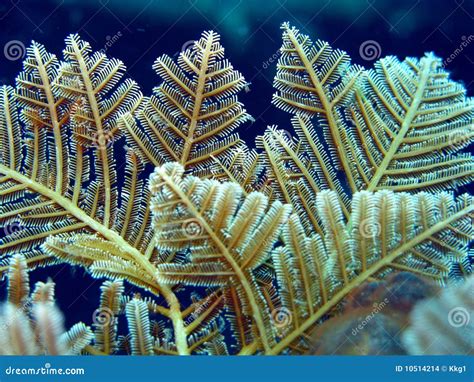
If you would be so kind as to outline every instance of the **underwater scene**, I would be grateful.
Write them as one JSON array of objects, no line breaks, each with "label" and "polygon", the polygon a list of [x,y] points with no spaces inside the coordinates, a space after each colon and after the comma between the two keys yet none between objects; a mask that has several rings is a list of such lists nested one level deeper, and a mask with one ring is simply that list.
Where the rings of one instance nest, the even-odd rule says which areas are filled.
[{"label": "underwater scene", "polygon": [[150,0],[0,0],[0,355],[314,355],[474,355],[473,197],[474,83],[474,1],[463,0],[178,0],[172,1]]}]

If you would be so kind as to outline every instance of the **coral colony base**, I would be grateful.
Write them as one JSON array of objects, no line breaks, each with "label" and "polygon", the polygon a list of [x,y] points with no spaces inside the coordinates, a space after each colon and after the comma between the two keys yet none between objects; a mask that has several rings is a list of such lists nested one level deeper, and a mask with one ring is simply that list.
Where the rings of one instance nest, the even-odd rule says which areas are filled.
[{"label": "coral colony base", "polygon": [[[0,240],[1,272],[8,280],[8,297],[0,316],[0,351],[6,354],[339,354],[472,353],[472,320],[464,313],[473,311],[473,299],[461,298],[472,283],[469,247],[472,237],[473,197],[457,192],[473,180],[473,156],[464,150],[473,138],[474,101],[466,96],[464,86],[451,80],[440,59],[429,53],[421,59],[385,57],[368,70],[351,63],[349,56],[321,41],[314,42],[285,22],[275,78],[273,105],[290,113],[294,136],[273,126],[256,138],[256,150],[238,137],[238,127],[252,120],[237,97],[247,83],[226,58],[217,33],[207,31],[175,60],[164,54],[153,65],[161,80],[150,97],[143,96],[137,83],[125,77],[124,63],[96,52],[77,35],[68,36],[61,60],[33,41],[15,86],[0,87],[0,220],[6,234]],[[55,307],[54,280],[38,282],[30,293],[29,271],[59,262],[82,267],[93,277],[104,279],[99,308],[91,314],[94,323],[78,323],[65,332],[60,311]],[[126,296],[123,282],[143,288],[143,295]],[[118,320],[125,317],[129,333],[119,333]],[[453,294],[457,305],[442,304]],[[443,336],[426,336],[427,327]],[[352,344],[342,343],[349,335]]]}]

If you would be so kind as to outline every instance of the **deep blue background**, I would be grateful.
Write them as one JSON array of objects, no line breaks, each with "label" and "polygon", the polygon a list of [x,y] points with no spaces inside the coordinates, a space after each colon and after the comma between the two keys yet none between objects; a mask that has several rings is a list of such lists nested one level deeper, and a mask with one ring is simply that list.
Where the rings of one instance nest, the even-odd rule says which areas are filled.
[{"label": "deep blue background", "polygon": [[[115,43],[107,50],[106,54],[121,59],[128,68],[127,75],[137,81],[147,96],[158,83],[158,78],[152,69],[153,61],[162,54],[176,55],[185,43],[198,38],[203,30],[213,29],[221,34],[227,57],[251,84],[250,91],[242,94],[241,99],[256,122],[241,128],[241,134],[251,145],[257,134],[262,133],[266,126],[275,124],[290,131],[289,116],[270,104],[275,64],[268,62],[277,52],[281,44],[280,23],[289,21],[314,39],[320,38],[349,53],[355,62],[369,68],[373,62],[363,60],[358,51],[362,42],[373,39],[381,46],[381,55],[414,56],[422,56],[425,52],[433,51],[439,56],[448,58],[466,37],[474,34],[474,1],[434,0],[367,1],[363,0],[298,0],[278,1],[262,0],[248,1],[222,0],[218,1],[156,0],[102,1],[0,0],[0,83],[13,85],[15,77],[21,69],[21,60],[11,61],[4,58],[3,48],[9,41],[18,40],[27,45],[33,40],[43,43],[49,51],[61,56],[65,36],[77,32],[97,50],[103,49],[108,41],[121,34]],[[62,265],[34,273],[34,279],[44,279],[49,275],[57,284],[57,296],[60,307],[66,313],[68,326],[81,320],[88,324],[92,322],[92,313],[98,304],[98,289],[100,281],[92,279],[81,270]],[[463,81],[470,95],[474,95],[474,42],[447,66],[454,79]]]}]

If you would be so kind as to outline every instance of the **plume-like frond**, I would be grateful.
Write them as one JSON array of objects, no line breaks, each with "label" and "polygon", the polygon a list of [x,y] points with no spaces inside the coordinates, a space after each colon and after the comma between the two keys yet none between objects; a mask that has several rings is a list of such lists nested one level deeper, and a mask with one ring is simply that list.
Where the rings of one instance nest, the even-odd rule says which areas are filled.
[{"label": "plume-like frond", "polygon": [[106,354],[111,354],[117,350],[117,319],[120,309],[120,300],[124,290],[122,281],[105,281],[101,287],[101,293],[100,306],[94,313],[94,323],[95,329],[94,333],[95,337],[95,344],[100,350]]},{"label": "plume-like frond", "polygon": [[[232,277],[239,277],[237,273],[257,268],[268,258],[273,245],[278,237],[281,226],[289,214],[289,208],[276,201],[269,207],[267,197],[262,194],[254,192],[244,197],[240,186],[230,183],[221,183],[211,180],[204,180],[191,176],[183,177],[184,168],[177,164],[168,164],[156,169],[151,178],[150,188],[154,196],[151,203],[151,208],[154,215],[154,225],[157,232],[156,245],[161,251],[183,251],[193,248],[191,263],[180,268],[191,267],[189,277],[197,279],[190,284],[201,284],[205,285],[212,279],[225,281]],[[170,265],[164,264],[159,266],[158,277],[166,278],[166,274],[178,274],[179,264]]]},{"label": "plume-like frond", "polygon": [[150,275],[150,269],[151,264],[147,263],[145,258],[142,259],[141,264],[135,262],[136,253],[130,253],[115,243],[90,234],[76,234],[74,235],[59,235],[47,238],[44,248],[45,252],[50,255],[74,265],[79,265],[88,269],[93,277],[100,278],[106,277],[113,279],[121,279],[125,278],[130,282],[149,290],[155,294],[159,294],[159,287],[153,276],[156,270],[152,267],[152,275]]},{"label": "plume-like frond", "polygon": [[142,95],[136,83],[130,79],[122,80],[125,69],[123,63],[116,59],[108,59],[103,53],[96,53],[92,54],[90,45],[80,39],[78,35],[71,35],[66,40],[66,48],[64,52],[65,62],[62,66],[55,82],[57,93],[76,102],[74,113],[73,128],[78,139],[82,144],[92,146],[96,152],[95,159],[96,173],[98,177],[99,189],[104,199],[103,224],[109,227],[116,209],[116,196],[114,190],[116,186],[116,175],[113,166],[113,143],[118,129],[116,124],[118,117],[128,112],[133,112],[138,106],[141,101]]},{"label": "plume-like frond", "polygon": [[14,88],[7,86],[2,86],[0,89],[0,137],[2,144],[0,147],[0,163],[6,167],[13,170],[18,170],[21,165],[21,134],[17,108]]},{"label": "plume-like frond", "polygon": [[368,74],[356,95],[356,103],[346,112],[355,125],[355,132],[349,136],[345,145],[346,157],[352,157],[352,173],[359,189],[377,190],[386,189],[397,191],[429,190],[438,191],[469,183],[473,178],[474,166],[471,154],[458,154],[457,152],[470,144],[474,135],[474,100],[466,97],[465,89],[461,84],[453,82],[442,67],[440,59],[430,54],[420,59],[408,58],[402,62],[392,56],[380,60]]},{"label": "plume-like frond", "polygon": [[[8,140],[3,140],[2,147],[10,147],[8,156],[4,149],[0,171],[3,177],[2,200],[0,204],[0,220],[6,228],[6,236],[1,239],[0,248],[4,250],[13,248],[33,252],[47,236],[79,231],[87,228],[97,232],[97,228],[110,231],[117,205],[116,186],[111,139],[117,130],[116,121],[121,114],[135,110],[142,96],[136,84],[131,80],[120,81],[124,71],[124,65],[117,60],[107,58],[101,54],[90,54],[90,45],[75,35],[66,39],[67,47],[64,52],[65,62],[61,64],[38,43],[33,43],[28,52],[23,71],[17,79],[17,95],[3,87],[1,112],[3,124],[9,124],[1,131],[16,141],[11,145],[7,144]],[[19,147],[17,108],[21,108],[21,114],[25,129],[25,139],[23,147]],[[120,224],[136,224],[135,215],[124,212]],[[89,172],[89,157],[94,158],[95,174]],[[121,231],[126,238],[129,233],[122,226],[113,228]],[[45,263],[48,257],[42,256]],[[139,204],[142,198],[136,198]],[[128,182],[124,188],[130,187]]]},{"label": "plume-like frond", "polygon": [[349,200],[323,147],[319,141],[309,117],[299,114],[292,119],[293,125],[299,136],[299,140],[294,140],[287,132],[278,130],[272,127],[267,129],[263,136],[257,137],[257,145],[264,150],[263,159],[269,174],[270,179],[274,180],[271,187],[280,198],[293,205],[304,223],[307,232],[321,232],[320,223],[315,212],[314,195],[323,190],[329,189],[337,191],[345,216],[349,214],[348,210]]},{"label": "plume-like frond", "polygon": [[[275,105],[292,113],[315,115],[319,125],[323,127],[335,165],[343,169],[351,191],[364,190],[374,191],[382,189],[401,191],[441,190],[454,188],[472,181],[474,166],[471,154],[456,153],[473,141],[474,103],[472,99],[466,98],[464,86],[452,81],[441,65],[441,60],[430,54],[419,60],[411,58],[401,62],[394,57],[385,58],[376,63],[375,68],[362,75],[359,67],[351,65],[346,53],[332,49],[327,43],[318,41],[314,44],[296,29],[284,23],[282,54],[279,61],[275,84],[278,91],[274,97]],[[320,145],[320,139],[313,129],[300,123],[297,129],[298,143],[308,148],[308,136],[315,147]],[[325,176],[332,173],[331,164],[318,161],[324,170]],[[290,166],[288,177],[292,176],[294,166]],[[332,187],[339,192],[338,187]]]},{"label": "plume-like frond", "polygon": [[145,302],[137,299],[133,299],[127,304],[126,313],[131,336],[132,354],[135,355],[149,355],[153,354],[153,339],[151,335],[150,323],[149,319],[147,306]]},{"label": "plume-like frond", "polygon": [[36,325],[36,329],[39,334],[41,345],[45,352],[45,354],[56,355],[66,354],[67,350],[66,344],[61,336],[64,330],[63,325],[63,317],[60,311],[54,306],[40,302],[33,307],[33,313]]},{"label": "plume-like frond", "polygon": [[228,60],[224,59],[224,50],[219,41],[219,35],[212,31],[204,33],[192,46],[180,53],[177,63],[166,55],[159,57],[154,64],[154,68],[163,81],[155,90],[152,97],[145,100],[142,107],[137,113],[139,123],[130,115],[124,117],[121,122],[122,129],[125,133],[129,144],[143,154],[145,158],[156,166],[172,161],[182,164],[186,169],[195,168],[208,173],[207,167],[212,163],[212,157],[223,158],[228,156],[232,149],[243,145],[234,129],[250,118],[237,98],[237,94],[245,87],[245,81],[242,75],[234,69]]},{"label": "plume-like frond", "polygon": [[33,330],[30,324],[29,319],[24,310],[12,304],[8,303],[1,306],[0,324],[1,322],[0,331],[0,354],[7,355],[33,355],[39,353],[38,345],[34,339],[35,335]]},{"label": "plume-like frond", "polygon": [[50,279],[47,283],[39,282],[35,283],[35,288],[32,294],[31,298],[33,302],[54,304],[55,300],[55,285]]},{"label": "plume-like frond", "polygon": [[78,323],[73,326],[69,331],[65,333],[61,336],[60,341],[65,344],[67,350],[67,354],[74,355],[80,355],[83,350],[90,344],[94,336],[92,330],[83,323]]},{"label": "plume-like frond", "polygon": [[306,236],[302,224],[295,215],[291,217],[283,233],[284,247],[277,248],[273,254],[282,306],[287,314],[282,339],[269,353],[274,354],[295,346],[304,348],[304,336],[323,316],[331,311],[347,294],[364,281],[382,278],[391,271],[408,271],[442,282],[446,279],[453,258],[464,256],[468,245],[473,236],[473,230],[471,222],[474,205],[471,197],[466,194],[455,199],[449,194],[432,195],[424,193],[414,195],[384,191],[372,193],[366,191],[355,193],[352,203],[352,212],[348,226],[335,192],[323,191],[316,196],[317,209],[322,225],[323,235]]},{"label": "plume-like frond", "polygon": [[159,250],[172,252],[192,250],[189,261],[183,264],[161,264],[157,266],[157,277],[164,282],[174,283],[179,282],[192,285],[204,286],[235,285],[244,313],[253,315],[261,335],[265,336],[265,326],[257,300],[258,288],[255,282],[253,271],[264,263],[268,259],[282,227],[290,212],[289,208],[277,201],[269,206],[267,197],[260,193],[254,192],[244,197],[242,188],[234,183],[221,183],[211,180],[204,180],[191,176],[183,177],[184,168],[178,164],[168,164],[156,169],[150,180],[150,189],[154,196],[151,202],[151,208],[154,214],[154,225],[157,232],[156,243]]},{"label": "plume-like frond", "polygon": [[[328,43],[319,40],[313,44],[309,37],[301,33],[295,28],[284,22],[282,26],[283,32],[283,44],[280,50],[281,54],[278,64],[274,85],[278,91],[274,96],[273,102],[276,106],[292,113],[303,113],[318,116],[318,124],[324,127],[330,143],[331,151],[335,154],[341,149],[346,138],[344,129],[340,125],[340,117],[338,113],[338,109],[351,103],[354,97],[355,90],[363,74],[362,68],[351,64],[349,56],[344,52],[330,47]],[[350,164],[347,158],[343,156],[338,158],[340,167],[345,171],[348,177],[350,173]],[[353,191],[357,189],[349,176],[349,182]],[[312,135],[311,131],[306,132],[303,127],[303,132]]]},{"label": "plume-like frond", "polygon": [[[59,63],[55,56],[46,52],[43,46],[37,43],[33,43],[28,49],[23,72],[18,76],[16,94],[3,87],[3,106],[0,113],[9,121],[2,132],[7,134],[2,141],[2,146],[10,151],[9,160],[5,154],[0,165],[0,172],[4,178],[0,208],[0,220],[6,229],[6,236],[0,241],[0,248],[15,248],[31,250],[44,236],[60,231],[66,231],[77,224],[50,195],[65,197],[67,193],[70,173],[68,155],[75,152],[74,145],[66,140],[69,103],[53,92],[53,82],[58,73]],[[24,123],[23,140],[24,144],[20,145],[21,141],[19,131],[18,110],[21,110],[21,119]],[[78,183],[74,177],[71,182],[76,181],[76,186],[80,188],[81,178]]]},{"label": "plume-like frond", "polygon": [[12,304],[16,306],[21,309],[26,302],[29,295],[29,280],[28,271],[27,267],[26,260],[21,254],[16,254],[11,257],[9,267],[8,276],[8,301]]}]

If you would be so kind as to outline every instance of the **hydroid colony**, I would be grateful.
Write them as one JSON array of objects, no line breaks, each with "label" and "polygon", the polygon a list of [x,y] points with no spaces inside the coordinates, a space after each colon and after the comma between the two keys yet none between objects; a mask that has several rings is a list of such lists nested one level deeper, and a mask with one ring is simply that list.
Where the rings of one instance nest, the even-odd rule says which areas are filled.
[{"label": "hydroid colony", "polygon": [[[20,315],[31,314],[22,308],[25,302],[54,304],[53,283],[41,284],[30,297],[26,270],[61,262],[83,267],[94,277],[111,279],[103,284],[100,308],[112,318],[93,329],[79,323],[63,336],[61,324],[56,324],[56,347],[68,353],[112,354],[123,349],[135,354],[301,354],[311,349],[311,333],[326,318],[337,315],[341,301],[363,282],[383,279],[393,271],[408,271],[444,285],[450,276],[463,278],[470,270],[468,251],[472,234],[473,197],[450,194],[473,180],[473,156],[461,151],[470,144],[473,134],[474,101],[466,96],[463,86],[450,80],[439,59],[430,53],[420,59],[383,58],[369,71],[351,63],[347,54],[319,41],[315,43],[288,24],[283,24],[283,41],[275,82],[274,105],[289,112],[296,136],[292,137],[272,126],[258,138],[255,151],[239,138],[237,128],[250,119],[237,96],[247,83],[225,58],[217,33],[207,31],[175,61],[164,54],[153,65],[161,81],[150,97],[143,96],[138,85],[125,77],[124,63],[92,51],[90,45],[75,35],[68,37],[61,62],[38,43],[32,43],[15,89],[6,85],[0,89],[0,219],[7,235],[0,240],[4,275],[9,274],[9,304],[4,314],[20,309]],[[124,296],[123,280],[154,294],[154,298]],[[130,335],[118,337],[116,316],[126,315]],[[117,166],[115,149],[125,141],[125,171]],[[41,341],[27,352],[33,353],[49,351]],[[32,309],[33,325],[42,325],[42,315]],[[15,344],[9,344],[12,353],[22,352]],[[59,315],[53,308],[49,314],[58,321]],[[0,340],[11,343],[7,334]]]}]

